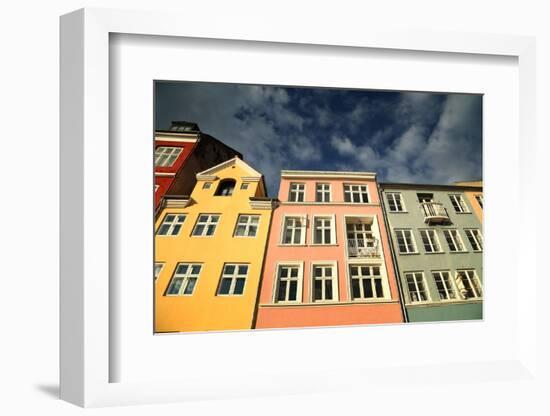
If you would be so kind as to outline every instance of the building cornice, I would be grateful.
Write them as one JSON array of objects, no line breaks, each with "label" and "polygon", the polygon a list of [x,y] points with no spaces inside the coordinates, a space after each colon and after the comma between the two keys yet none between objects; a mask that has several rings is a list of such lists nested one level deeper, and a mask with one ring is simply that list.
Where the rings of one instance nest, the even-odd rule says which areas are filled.
[{"label": "building cornice", "polygon": [[346,179],[355,179],[372,180],[376,178],[376,173],[372,172],[359,172],[337,171],[317,171],[295,170],[281,170],[281,178],[289,179],[296,178],[323,178]]}]

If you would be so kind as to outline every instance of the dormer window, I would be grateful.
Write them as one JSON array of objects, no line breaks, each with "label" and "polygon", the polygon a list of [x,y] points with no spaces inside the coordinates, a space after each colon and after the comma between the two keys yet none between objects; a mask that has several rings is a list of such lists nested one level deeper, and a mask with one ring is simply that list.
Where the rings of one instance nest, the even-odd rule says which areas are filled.
[{"label": "dormer window", "polygon": [[218,196],[231,196],[234,190],[236,182],[234,179],[227,179],[221,181],[216,191],[215,195]]}]

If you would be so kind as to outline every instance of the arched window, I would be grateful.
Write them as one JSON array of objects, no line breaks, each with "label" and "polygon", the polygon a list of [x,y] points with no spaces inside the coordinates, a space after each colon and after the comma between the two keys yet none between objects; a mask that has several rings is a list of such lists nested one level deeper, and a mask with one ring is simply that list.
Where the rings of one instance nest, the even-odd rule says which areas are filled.
[{"label": "arched window", "polygon": [[231,196],[235,187],[236,181],[233,179],[227,179],[222,181],[221,181],[216,191],[215,195],[218,196]]}]

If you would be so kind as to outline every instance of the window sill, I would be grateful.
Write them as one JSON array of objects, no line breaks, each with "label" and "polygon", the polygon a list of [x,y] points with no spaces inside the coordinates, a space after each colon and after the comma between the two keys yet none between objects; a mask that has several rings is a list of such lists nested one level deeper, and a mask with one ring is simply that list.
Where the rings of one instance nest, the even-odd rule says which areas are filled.
[{"label": "window sill", "polygon": [[421,252],[417,252],[403,253],[399,252],[399,255],[419,255],[420,253]]},{"label": "window sill", "polygon": [[430,301],[411,303],[406,303],[405,306],[408,307],[426,307],[435,306],[456,305],[476,303],[479,303],[483,301],[483,298],[469,298],[471,299],[457,300]]},{"label": "window sill", "polygon": [[305,244],[283,244],[281,243],[277,245],[280,247],[306,247],[309,245]]}]

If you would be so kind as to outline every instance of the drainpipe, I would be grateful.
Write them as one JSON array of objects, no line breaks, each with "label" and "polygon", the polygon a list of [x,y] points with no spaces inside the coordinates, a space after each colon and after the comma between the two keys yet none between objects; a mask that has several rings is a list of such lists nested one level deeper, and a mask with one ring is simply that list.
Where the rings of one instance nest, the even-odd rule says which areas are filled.
[{"label": "drainpipe", "polygon": [[403,289],[402,285],[401,276],[394,247],[392,234],[386,212],[385,201],[383,197],[382,189],[378,185],[378,190],[380,203],[382,210],[384,222],[387,233],[387,237],[389,241],[390,251],[393,263],[400,299],[401,300],[400,305],[404,320],[406,323],[409,322],[407,311],[405,307],[405,298]]}]

